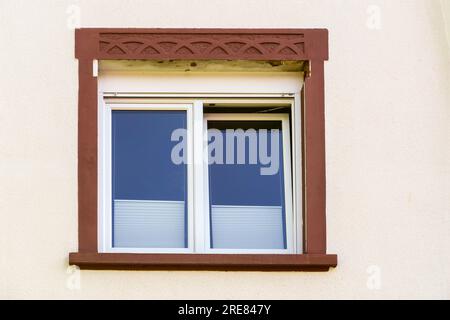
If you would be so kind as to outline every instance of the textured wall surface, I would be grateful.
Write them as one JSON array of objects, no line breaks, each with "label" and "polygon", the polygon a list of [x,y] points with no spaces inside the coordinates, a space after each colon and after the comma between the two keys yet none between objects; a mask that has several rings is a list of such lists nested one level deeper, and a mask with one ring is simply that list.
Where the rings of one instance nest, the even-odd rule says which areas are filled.
[{"label": "textured wall surface", "polygon": [[441,2],[442,10],[444,18],[446,30],[447,38],[447,40],[450,48],[450,1],[448,0],[440,0]]},{"label": "textured wall surface", "polygon": [[[217,0],[144,0],[50,1],[0,0],[0,35],[2,40],[0,62],[0,298],[367,298],[450,298],[450,63],[443,10],[449,8],[448,0],[318,0],[314,1],[236,0],[227,1]],[[153,272],[83,271],[79,275],[67,269],[68,252],[77,250],[77,62],[74,58],[74,27],[78,22],[85,27],[286,27],[305,28],[322,27],[330,29],[330,60],[326,65],[327,191],[328,243],[329,252],[339,254],[339,267],[327,273]]]}]

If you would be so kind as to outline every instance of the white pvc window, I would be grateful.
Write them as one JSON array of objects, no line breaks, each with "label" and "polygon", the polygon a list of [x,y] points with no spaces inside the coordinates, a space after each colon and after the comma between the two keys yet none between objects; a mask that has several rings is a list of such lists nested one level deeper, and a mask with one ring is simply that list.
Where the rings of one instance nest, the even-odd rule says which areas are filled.
[{"label": "white pvc window", "polygon": [[[300,122],[292,120],[300,117],[299,97],[289,98],[246,98],[220,97],[196,99],[188,98],[134,98],[130,96],[119,98],[108,98],[106,94],[99,104],[99,252],[164,253],[301,253],[301,217],[294,212],[301,212],[301,198],[292,197],[301,187],[301,173],[298,169],[301,159]],[[290,111],[285,113],[266,113],[252,112],[251,107],[268,106],[273,105],[275,110],[280,103]],[[230,107],[228,113],[210,113],[205,111],[205,105],[213,105],[218,102]],[[222,136],[222,158],[211,151],[215,140]],[[232,112],[233,108],[242,105],[252,106],[245,112]],[[174,153],[182,156],[173,161]],[[183,152],[173,150],[182,146]]]},{"label": "white pvc window", "polygon": [[[294,225],[292,208],[291,168],[289,114],[205,114],[204,128],[208,133],[208,165],[204,166],[204,174],[208,182],[205,186],[207,231],[207,250],[212,252],[229,253],[249,252],[272,253],[294,252],[294,247],[292,234]],[[222,139],[223,150],[214,150],[214,139]]]},{"label": "white pvc window", "polygon": [[[103,251],[108,252],[193,252],[193,205],[192,104],[160,104],[106,103],[103,107],[103,168],[102,235]],[[184,154],[179,155],[179,159],[172,159],[171,154],[174,145],[182,138],[186,142]]]}]

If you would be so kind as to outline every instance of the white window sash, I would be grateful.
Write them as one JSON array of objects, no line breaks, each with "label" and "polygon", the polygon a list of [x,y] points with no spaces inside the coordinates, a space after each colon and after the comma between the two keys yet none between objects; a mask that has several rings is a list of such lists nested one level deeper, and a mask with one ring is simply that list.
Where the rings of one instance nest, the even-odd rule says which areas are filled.
[{"label": "white window sash", "polygon": [[[112,253],[190,253],[194,252],[194,223],[193,214],[194,210],[193,163],[193,129],[192,104],[176,104],[172,103],[168,104],[161,103],[155,104],[138,104],[128,103],[124,104],[118,103],[113,104],[104,102],[100,106],[99,114],[101,117],[101,137],[103,137],[99,146],[99,181],[101,198],[99,196],[99,252]],[[187,121],[187,185],[187,216],[188,248],[123,248],[113,247],[112,242],[112,227],[113,229],[111,198],[112,200],[112,139],[111,135],[112,115],[112,110],[143,110],[158,111],[162,110],[177,111],[186,111]]]},{"label": "white window sash", "polygon": [[[290,160],[291,158],[290,143],[289,114],[216,114],[212,113],[204,115],[204,125],[205,135],[207,135],[208,121],[218,120],[221,121],[233,120],[246,121],[254,121],[263,120],[268,121],[272,120],[277,121],[281,121],[282,126],[283,167],[284,179],[284,183],[286,226],[286,239],[287,249],[219,249],[211,248],[211,240],[209,235],[211,234],[210,225],[209,195],[208,170],[208,162],[205,163],[203,172],[204,176],[204,192],[205,198],[203,210],[204,214],[205,233],[207,234],[205,251],[206,253],[227,254],[248,254],[252,253],[257,254],[292,254],[296,252],[296,244],[294,239],[296,231],[293,211],[292,192],[292,181]],[[204,147],[207,151],[207,140]]]}]

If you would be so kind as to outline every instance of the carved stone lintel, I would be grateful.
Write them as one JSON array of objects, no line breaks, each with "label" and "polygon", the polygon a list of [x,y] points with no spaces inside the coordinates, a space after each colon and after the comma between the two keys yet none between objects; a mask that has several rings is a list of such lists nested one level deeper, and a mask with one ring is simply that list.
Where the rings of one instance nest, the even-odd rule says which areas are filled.
[{"label": "carved stone lintel", "polygon": [[[78,29],[78,33],[86,32],[90,34],[90,38],[97,43],[97,52],[90,51],[91,58],[102,59],[133,59],[156,60],[215,60],[305,60],[316,59],[327,60],[328,56],[327,38],[328,34],[327,30],[321,29],[285,29],[281,30],[253,29],[182,29],[178,30],[172,29]],[[84,54],[82,48],[77,51],[77,57]]]}]

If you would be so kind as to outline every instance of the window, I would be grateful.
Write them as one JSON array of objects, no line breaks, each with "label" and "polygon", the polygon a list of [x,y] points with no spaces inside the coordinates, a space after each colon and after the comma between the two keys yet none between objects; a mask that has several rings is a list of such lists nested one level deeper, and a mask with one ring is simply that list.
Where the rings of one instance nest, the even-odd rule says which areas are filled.
[{"label": "window", "polygon": [[103,129],[101,134],[102,156],[101,185],[102,193],[100,219],[100,251],[114,253],[235,253],[286,254],[298,252],[297,241],[300,219],[294,214],[293,191],[292,161],[291,148],[293,142],[300,146],[300,141],[291,141],[291,118],[295,99],[231,99],[219,99],[220,103],[210,103],[206,100],[193,100],[189,103],[165,103],[164,99],[157,103],[141,98],[128,99],[106,98],[100,109],[100,119]]},{"label": "window", "polygon": [[[151,248],[180,249],[189,247],[188,237],[189,233],[187,226],[191,224],[188,220],[192,213],[192,205],[189,200],[193,191],[188,185],[192,175],[192,166],[185,163],[174,163],[171,159],[171,134],[177,130],[187,130],[190,118],[188,108],[156,106],[140,107],[141,110],[129,110],[129,106],[116,106],[111,111],[111,142],[107,157],[111,166],[111,186],[104,187],[112,192],[111,210],[106,205],[105,221],[111,221],[109,241],[112,248],[127,248],[144,249]],[[109,202],[107,198],[105,203]]]},{"label": "window", "polygon": [[[324,29],[150,29],[84,28],[75,31],[75,55],[79,63],[78,134],[78,250],[69,254],[69,263],[85,269],[242,270],[305,270],[326,271],[337,265],[337,255],[326,253],[325,103],[324,63],[328,58],[328,31]],[[222,152],[224,164],[220,164],[220,154],[209,150],[221,140],[226,145]],[[226,132],[243,132],[244,138],[243,147],[239,147],[239,136],[231,138]],[[168,151],[184,150],[175,162],[167,158]],[[229,141],[235,141],[238,145],[226,149]],[[177,131],[173,139],[167,140],[167,134]],[[213,146],[208,147],[208,135]],[[227,164],[227,158],[235,160]]]},{"label": "window", "polygon": [[293,228],[290,148],[289,115],[269,114],[212,114],[205,117],[209,143],[207,175],[209,218],[209,243],[208,248],[236,252],[243,250],[255,249],[284,253],[293,252]]}]

